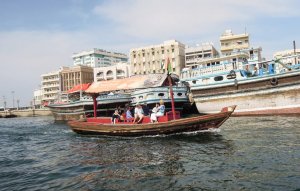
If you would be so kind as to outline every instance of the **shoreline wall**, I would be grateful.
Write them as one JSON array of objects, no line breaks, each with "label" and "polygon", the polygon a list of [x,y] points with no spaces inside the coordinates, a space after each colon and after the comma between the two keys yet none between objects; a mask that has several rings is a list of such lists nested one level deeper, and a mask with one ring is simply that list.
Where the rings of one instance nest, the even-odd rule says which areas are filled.
[{"label": "shoreline wall", "polygon": [[6,111],[2,111],[0,112],[0,116],[4,117],[8,115],[16,115],[18,117],[25,117],[42,116],[51,116],[52,114],[50,110],[48,109],[29,109],[25,110],[18,110]]}]

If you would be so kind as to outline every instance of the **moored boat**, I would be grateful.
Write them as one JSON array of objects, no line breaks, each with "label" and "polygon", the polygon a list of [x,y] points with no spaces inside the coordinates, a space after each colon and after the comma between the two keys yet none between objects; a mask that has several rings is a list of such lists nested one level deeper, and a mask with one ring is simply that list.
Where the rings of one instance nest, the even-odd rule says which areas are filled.
[{"label": "moored boat", "polygon": [[[300,64],[298,63],[287,65],[283,64],[283,60],[288,58],[280,58],[282,59],[248,64],[249,63],[237,63],[237,67],[229,71],[224,70],[212,73],[208,75],[200,75],[189,78],[181,79],[189,84],[191,91],[199,113],[207,114],[218,112],[218,107],[223,107],[227,105],[235,104],[239,106],[233,115],[245,116],[254,115],[294,114],[300,114],[300,100],[298,99],[300,96]],[[221,65],[213,67],[220,67],[224,68],[224,66]]]}]

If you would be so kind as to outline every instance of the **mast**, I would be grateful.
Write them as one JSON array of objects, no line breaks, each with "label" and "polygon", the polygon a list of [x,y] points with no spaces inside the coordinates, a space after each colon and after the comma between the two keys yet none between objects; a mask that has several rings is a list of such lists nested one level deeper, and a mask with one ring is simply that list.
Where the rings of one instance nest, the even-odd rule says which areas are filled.
[{"label": "mast", "polygon": [[294,51],[295,59],[294,57],[295,64],[294,62],[295,66],[297,61],[296,54],[296,43],[294,39],[293,44]]},{"label": "mast", "polygon": [[175,120],[175,111],[174,98],[172,85],[171,72],[170,74],[171,68],[170,61],[168,57],[167,67],[167,71],[168,71],[167,75],[170,89],[171,103],[172,108],[173,120]]}]

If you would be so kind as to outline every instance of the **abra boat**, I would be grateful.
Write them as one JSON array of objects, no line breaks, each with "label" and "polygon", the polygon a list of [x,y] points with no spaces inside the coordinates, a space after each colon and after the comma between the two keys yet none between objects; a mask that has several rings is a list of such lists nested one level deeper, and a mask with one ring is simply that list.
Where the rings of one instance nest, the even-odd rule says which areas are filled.
[{"label": "abra boat", "polygon": [[144,118],[142,124],[134,124],[131,122],[118,122],[115,124],[111,124],[111,118],[88,118],[86,122],[76,121],[69,121],[68,124],[74,132],[81,134],[97,135],[120,136],[132,136],[155,135],[165,135],[177,133],[188,132],[192,132],[202,130],[206,130],[212,128],[217,128],[221,126],[230,116],[235,109],[236,106],[230,106],[222,109],[220,113],[214,114],[206,115],[180,119],[179,113],[177,113],[174,121],[172,117],[172,112],[168,112],[165,116],[160,117],[158,123],[149,123],[150,121],[149,117]]},{"label": "abra boat", "polygon": [[[152,74],[149,76],[136,76],[121,80],[121,79],[110,82],[102,83],[93,83],[85,92],[92,95],[94,106],[94,117],[92,118],[83,119],[80,121],[69,121],[68,124],[74,132],[82,134],[92,134],[116,136],[133,136],[152,135],[169,134],[202,130],[213,128],[217,128],[223,124],[230,116],[235,109],[236,106],[227,107],[223,108],[221,112],[217,114],[206,115],[180,119],[180,112],[175,110],[173,87],[174,83],[171,78],[170,74]],[[165,115],[158,118],[158,123],[150,123],[150,116],[145,116],[140,124],[133,124],[132,119],[124,121],[118,121],[113,125],[110,117],[97,117],[97,98],[100,93],[133,89],[160,87],[168,85],[170,88],[170,92],[172,111],[167,112]]]}]

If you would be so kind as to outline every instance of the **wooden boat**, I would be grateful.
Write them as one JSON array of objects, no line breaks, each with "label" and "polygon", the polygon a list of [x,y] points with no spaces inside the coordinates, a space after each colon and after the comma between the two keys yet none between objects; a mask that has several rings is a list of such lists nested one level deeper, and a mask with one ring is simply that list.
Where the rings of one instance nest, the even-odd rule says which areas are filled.
[{"label": "wooden boat", "polygon": [[[105,121],[105,118],[94,118],[87,119],[87,122],[77,121],[69,121],[68,124],[74,132],[81,134],[99,135],[120,136],[133,136],[156,135],[165,135],[177,133],[198,131],[201,130],[206,130],[212,128],[217,128],[221,126],[230,116],[233,112],[237,106],[230,106],[222,109],[219,113],[179,119],[172,120],[172,112],[169,112],[166,116],[165,122],[151,123],[148,122],[147,118],[143,120],[143,124],[134,124],[131,122],[120,122],[115,124],[111,124],[110,118]],[[99,123],[100,120],[103,123]]]},{"label": "wooden boat", "polygon": [[[169,70],[167,74],[152,74],[150,78],[145,76],[138,76],[121,80],[117,80],[105,83],[103,82],[98,84],[96,83],[92,84],[85,92],[92,95],[94,106],[94,118],[87,118],[87,121],[69,121],[68,124],[74,132],[82,134],[91,134],[115,136],[132,136],[155,135],[164,135],[176,133],[197,131],[200,130],[206,130],[212,128],[217,128],[223,124],[230,116],[234,111],[236,106],[224,107],[219,113],[215,114],[180,119],[180,113],[175,110],[173,87],[175,83],[172,80]],[[150,116],[144,116],[140,124],[135,124],[131,121],[121,122],[117,122],[116,124],[112,124],[110,117],[97,117],[97,99],[99,93],[123,90],[159,87],[163,85],[169,85],[171,101],[172,111],[167,112],[165,115],[158,118],[158,123],[150,123]],[[170,66],[169,58],[166,66]]]}]

